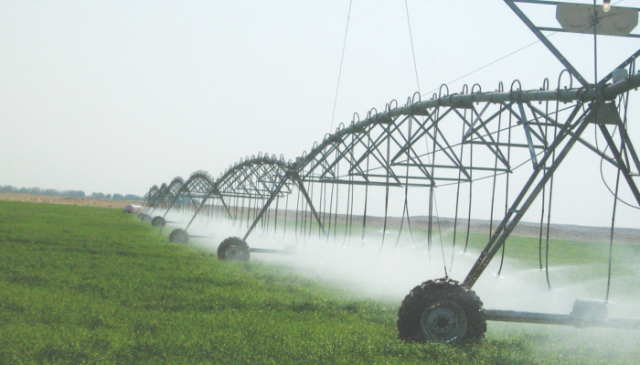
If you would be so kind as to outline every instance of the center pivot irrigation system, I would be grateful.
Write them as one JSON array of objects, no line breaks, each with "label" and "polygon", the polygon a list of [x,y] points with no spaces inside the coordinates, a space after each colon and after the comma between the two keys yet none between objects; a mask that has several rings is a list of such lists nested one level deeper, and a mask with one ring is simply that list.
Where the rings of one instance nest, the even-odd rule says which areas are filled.
[{"label": "center pivot irrigation system", "polygon": [[[360,235],[364,246],[369,196],[375,195],[384,201],[383,233],[379,241],[368,243],[384,247],[391,188],[403,190],[401,230],[406,219],[410,231],[408,191],[421,188],[425,193],[421,205],[428,204],[427,247],[431,253],[433,236],[438,230],[436,187],[454,189],[455,216],[453,220],[453,248],[468,244],[472,209],[486,209],[491,219],[502,217],[499,224],[491,227],[488,242],[462,282],[446,278],[426,281],[412,290],[402,302],[397,323],[400,338],[405,340],[452,342],[476,340],[484,336],[487,320],[640,329],[640,319],[607,318],[606,302],[576,301],[571,315],[549,314],[486,309],[472,288],[533,204],[540,207],[540,265],[542,269],[543,241],[548,246],[555,173],[576,146],[596,154],[601,163],[616,171],[617,180],[611,191],[614,198],[614,212],[619,201],[632,206],[640,206],[640,194],[637,183],[640,170],[640,160],[626,129],[630,91],[640,86],[640,74],[635,68],[638,50],[597,83],[589,83],[549,41],[542,31],[585,33],[595,36],[606,35],[640,37],[631,33],[638,21],[638,8],[600,6],[531,0],[504,0],[508,5],[565,67],[553,87],[547,78],[540,89],[524,90],[516,79],[507,89],[501,84],[494,92],[483,92],[479,85],[464,86],[459,93],[450,93],[446,84],[428,100],[422,100],[418,92],[401,107],[394,99],[381,112],[373,108],[362,121],[357,114],[348,126],[343,125],[293,161],[262,154],[241,160],[215,179],[200,170],[185,180],[176,177],[171,183],[153,187],[146,196],[146,211],[138,217],[162,228],[170,209],[193,213],[186,227],[171,231],[170,241],[188,243],[190,236],[187,232],[197,216],[226,217],[241,227],[246,224],[245,236],[227,238],[217,247],[220,260],[248,260],[251,252],[285,253],[289,250],[250,249],[247,240],[256,227],[278,234],[294,230],[297,240],[317,235],[320,239],[347,239]],[[538,27],[522,12],[517,3],[554,6],[562,28]],[[474,192],[474,184],[487,179],[492,187]],[[486,197],[490,193],[491,203],[477,207],[478,196]],[[164,210],[164,214],[151,219],[156,210]],[[621,200],[621,193],[631,197],[628,202]]]}]

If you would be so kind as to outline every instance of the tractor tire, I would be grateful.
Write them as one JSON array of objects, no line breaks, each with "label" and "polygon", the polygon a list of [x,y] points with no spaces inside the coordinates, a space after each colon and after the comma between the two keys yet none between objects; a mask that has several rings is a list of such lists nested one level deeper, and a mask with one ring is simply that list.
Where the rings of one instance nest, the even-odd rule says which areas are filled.
[{"label": "tractor tire", "polygon": [[151,222],[152,226],[160,227],[164,227],[166,224],[166,222],[164,218],[160,216],[155,216]]},{"label": "tractor tire", "polygon": [[446,278],[441,279],[429,280],[414,288],[404,299],[399,310],[397,325],[400,340],[412,342],[434,342],[451,343],[474,342],[482,340],[487,329],[486,320],[486,315],[483,308],[483,304],[475,292],[462,286],[456,281]]},{"label": "tractor tire", "polygon": [[142,222],[147,223],[152,223],[152,219],[150,215],[146,214],[142,214],[142,216],[140,218]]},{"label": "tractor tire", "polygon": [[222,241],[218,248],[217,253],[218,259],[222,261],[248,261],[250,258],[250,249],[248,245],[245,241],[238,237],[230,237]]},{"label": "tractor tire", "polygon": [[187,232],[181,229],[175,229],[170,233],[169,238],[170,242],[174,243],[178,243],[187,244],[189,241],[189,236]]}]

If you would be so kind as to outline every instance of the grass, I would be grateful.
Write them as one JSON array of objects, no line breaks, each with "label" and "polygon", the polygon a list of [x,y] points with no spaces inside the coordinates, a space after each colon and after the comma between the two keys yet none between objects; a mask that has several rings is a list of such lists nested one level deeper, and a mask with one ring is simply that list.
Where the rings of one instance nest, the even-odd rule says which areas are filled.
[{"label": "grass", "polygon": [[[429,364],[569,364],[640,363],[640,355],[635,346],[611,348],[611,339],[596,337],[587,332],[570,342],[561,339],[576,335],[574,329],[490,324],[490,334],[483,343],[461,346],[434,344],[406,344],[396,339],[395,320],[399,304],[357,299],[341,289],[296,276],[285,268],[256,262],[244,263],[220,262],[208,253],[191,247],[171,244],[153,228],[113,209],[6,202],[0,202],[0,364]],[[638,344],[638,335],[630,335],[618,342]]]}]

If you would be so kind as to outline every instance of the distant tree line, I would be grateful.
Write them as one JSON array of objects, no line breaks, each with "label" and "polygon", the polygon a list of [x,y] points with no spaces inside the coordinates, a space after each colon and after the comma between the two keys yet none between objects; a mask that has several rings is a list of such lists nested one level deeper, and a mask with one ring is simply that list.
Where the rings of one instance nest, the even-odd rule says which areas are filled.
[{"label": "distant tree line", "polygon": [[[52,189],[42,189],[38,187],[26,188],[20,188],[9,185],[5,186],[0,186],[0,192],[6,193],[8,192],[29,194],[50,196],[71,197],[82,198],[87,197],[84,191],[71,190],[63,191]],[[121,200],[143,200],[143,198],[139,196],[131,194],[121,195],[123,194],[105,194],[98,192],[94,192],[88,197],[98,199]]]},{"label": "distant tree line", "polygon": [[123,194],[106,194],[99,192],[93,192],[90,197],[93,198],[97,199],[118,200],[143,200],[143,198],[139,196],[131,194],[121,195]]},{"label": "distant tree line", "polygon": [[42,189],[38,187],[26,188],[24,187],[20,188],[9,185],[5,186],[0,186],[0,192],[9,192],[29,194],[42,195],[51,196],[74,197],[85,197],[85,193],[83,191],[69,190],[65,191],[61,191],[53,189]]}]

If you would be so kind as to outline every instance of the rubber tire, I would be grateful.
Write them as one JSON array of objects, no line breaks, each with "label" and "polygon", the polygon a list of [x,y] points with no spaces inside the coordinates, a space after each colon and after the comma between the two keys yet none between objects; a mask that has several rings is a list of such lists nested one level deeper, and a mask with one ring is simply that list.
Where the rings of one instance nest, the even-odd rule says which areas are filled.
[{"label": "rubber tire", "polygon": [[[414,288],[404,299],[400,307],[397,321],[398,335],[400,339],[410,342],[436,342],[453,343],[474,342],[482,340],[487,329],[486,320],[486,314],[482,308],[483,304],[474,291],[467,289],[454,280],[443,277],[443,279],[429,280]],[[429,318],[429,314],[433,314],[434,318],[438,318],[438,314],[433,311],[442,305],[446,313],[455,315],[447,307],[461,310],[458,314],[465,318],[455,317],[462,323],[466,322],[466,330],[461,330],[457,333],[446,333],[442,336],[428,334],[429,330],[423,330],[423,314]],[[440,315],[446,328],[448,322],[445,315]],[[441,326],[438,322],[437,326]]]},{"label": "rubber tire", "polygon": [[187,244],[189,241],[189,236],[187,232],[182,229],[175,229],[170,233],[169,238],[170,242],[174,243],[178,243]]},{"label": "rubber tire", "polygon": [[166,226],[166,222],[164,218],[160,216],[157,216],[153,218],[151,222],[152,226],[161,227],[162,227]]},{"label": "rubber tire", "polygon": [[[218,246],[217,255],[218,259],[222,261],[248,261],[250,258],[250,249],[248,245],[245,241],[238,237],[229,237],[222,241],[222,243]],[[234,254],[230,257],[227,253],[232,253],[228,250],[233,250]]]},{"label": "rubber tire", "polygon": [[142,216],[140,218],[142,222],[147,223],[152,223],[152,219],[150,215],[146,214],[142,214]]}]

